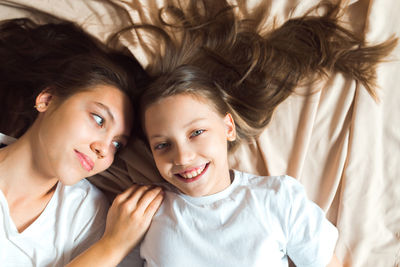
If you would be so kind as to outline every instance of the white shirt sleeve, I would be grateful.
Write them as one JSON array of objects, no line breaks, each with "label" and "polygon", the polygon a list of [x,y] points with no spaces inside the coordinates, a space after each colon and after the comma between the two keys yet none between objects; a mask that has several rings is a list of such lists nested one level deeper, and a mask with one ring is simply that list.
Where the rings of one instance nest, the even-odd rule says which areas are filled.
[{"label": "white shirt sleeve", "polygon": [[325,266],[329,263],[332,258],[338,236],[338,232],[335,226],[326,219],[325,214],[321,208],[307,198],[304,188],[297,180],[290,178],[284,180],[288,189],[286,198],[291,202],[287,224],[288,234],[287,253],[296,266],[310,267]]}]

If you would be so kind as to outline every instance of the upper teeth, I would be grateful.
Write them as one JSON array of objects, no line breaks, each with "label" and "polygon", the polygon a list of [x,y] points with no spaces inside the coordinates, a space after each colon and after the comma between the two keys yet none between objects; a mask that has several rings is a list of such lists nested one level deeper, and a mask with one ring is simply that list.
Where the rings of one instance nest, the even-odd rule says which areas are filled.
[{"label": "upper teeth", "polygon": [[190,171],[192,172],[180,173],[180,174],[183,178],[188,179],[194,178],[195,177],[202,173],[205,167],[205,165],[197,169]]}]

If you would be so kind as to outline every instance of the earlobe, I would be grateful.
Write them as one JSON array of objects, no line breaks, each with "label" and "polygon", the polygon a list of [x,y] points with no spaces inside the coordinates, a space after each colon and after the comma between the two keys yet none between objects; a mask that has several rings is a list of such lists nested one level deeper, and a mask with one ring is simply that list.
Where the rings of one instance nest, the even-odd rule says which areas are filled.
[{"label": "earlobe", "polygon": [[235,124],[232,115],[229,113],[227,113],[224,118],[224,121],[226,126],[227,132],[226,131],[227,136],[227,140],[232,142],[233,141],[236,139],[236,133]]},{"label": "earlobe", "polygon": [[37,110],[39,112],[43,112],[47,110],[50,103],[52,99],[52,94],[45,90],[44,90],[36,97],[35,106],[34,106]]}]

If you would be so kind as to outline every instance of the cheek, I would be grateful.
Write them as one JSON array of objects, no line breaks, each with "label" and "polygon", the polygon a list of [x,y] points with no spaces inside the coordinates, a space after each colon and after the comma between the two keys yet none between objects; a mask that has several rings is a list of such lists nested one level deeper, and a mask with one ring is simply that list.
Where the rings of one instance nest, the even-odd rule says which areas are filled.
[{"label": "cheek", "polygon": [[112,164],[114,160],[114,156],[108,156],[107,158],[102,160],[98,160],[96,171],[98,173],[104,171],[109,168]]},{"label": "cheek", "polygon": [[153,156],[156,166],[160,173],[163,177],[167,176],[171,170],[172,164],[170,164],[165,156],[154,156],[154,153]]},{"label": "cheek", "polygon": [[166,170],[168,164],[167,164],[166,160],[161,157],[153,156],[154,158],[154,160],[156,164],[156,166],[160,171],[161,172],[165,171],[165,168]]},{"label": "cheek", "polygon": [[85,117],[81,116],[75,116],[74,114],[70,114],[67,116],[55,116],[51,119],[50,124],[48,128],[50,134],[62,140],[74,140],[77,138],[87,138],[93,135],[93,131],[90,129],[88,121]]},{"label": "cheek", "polygon": [[199,141],[199,146],[203,152],[216,157],[220,158],[225,154],[227,153],[228,142],[226,138],[223,134],[218,134],[210,138],[206,138],[200,142]]}]

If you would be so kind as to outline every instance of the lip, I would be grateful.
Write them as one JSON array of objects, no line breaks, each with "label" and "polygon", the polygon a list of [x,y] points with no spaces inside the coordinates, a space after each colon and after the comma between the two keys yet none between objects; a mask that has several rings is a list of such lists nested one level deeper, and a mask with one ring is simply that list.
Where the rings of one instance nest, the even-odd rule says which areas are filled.
[{"label": "lip", "polygon": [[86,155],[76,150],[74,150],[82,167],[87,171],[89,172],[93,170],[94,166],[94,162]]},{"label": "lip", "polygon": [[[202,172],[200,174],[193,178],[183,178],[183,177],[178,174],[180,173],[175,174],[175,177],[179,179],[181,181],[185,183],[191,183],[196,181],[200,179],[205,173],[208,169],[210,163],[208,163],[210,162],[206,163],[204,168]],[[194,169],[193,167],[190,171]]]}]

